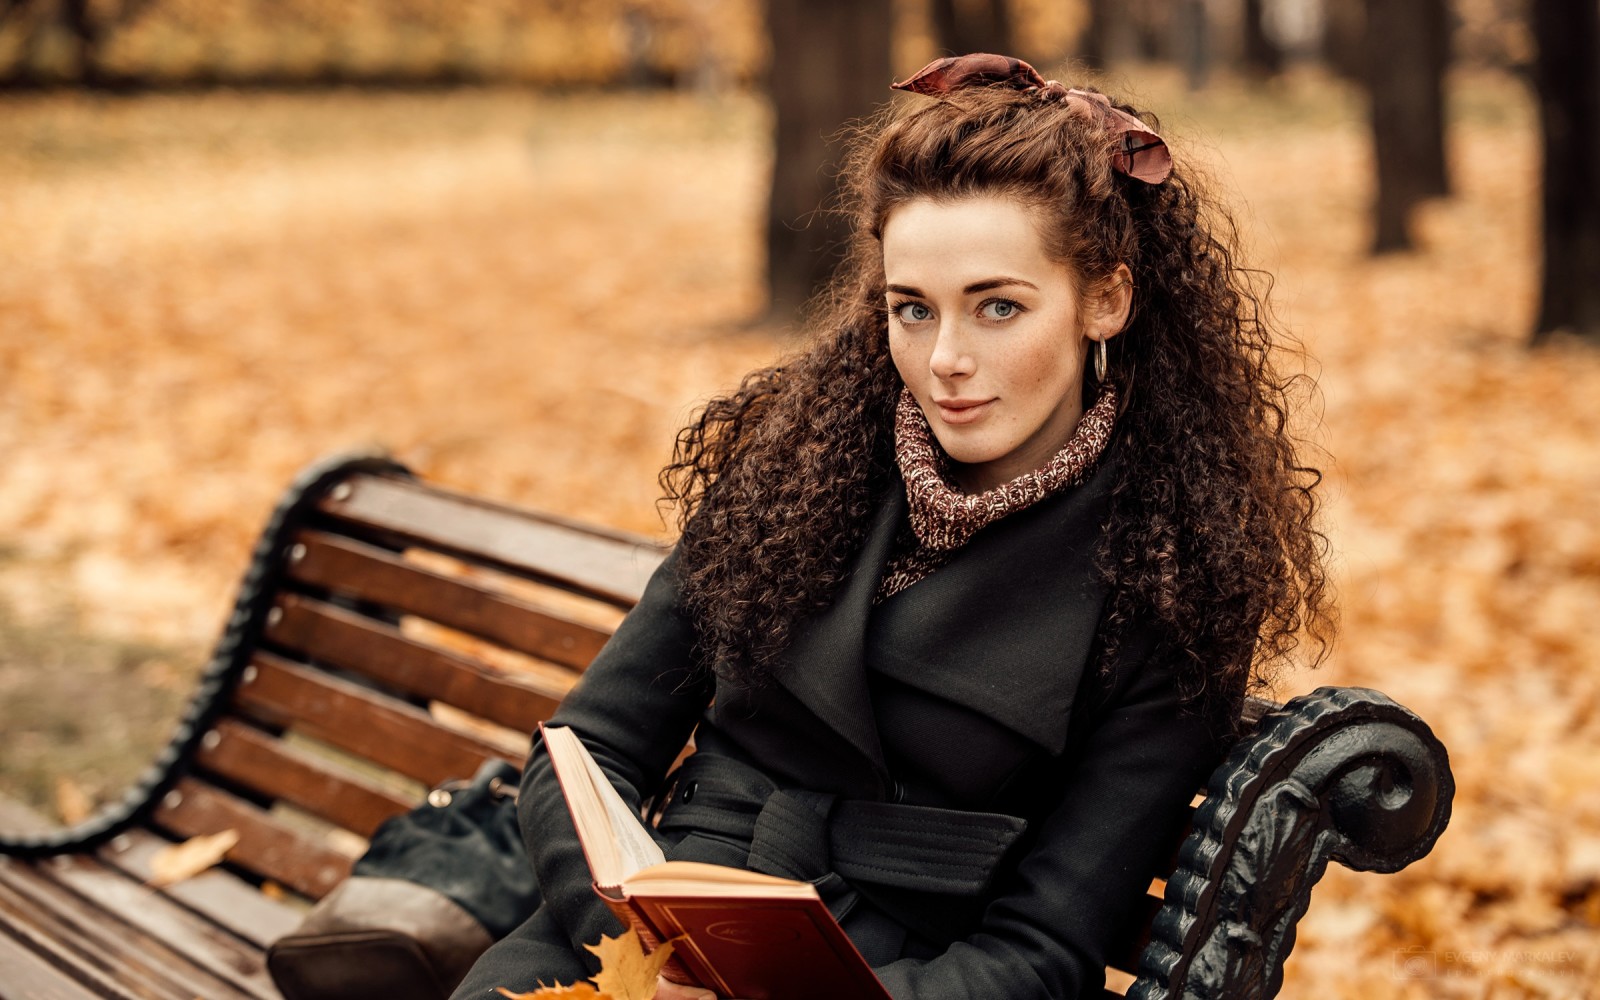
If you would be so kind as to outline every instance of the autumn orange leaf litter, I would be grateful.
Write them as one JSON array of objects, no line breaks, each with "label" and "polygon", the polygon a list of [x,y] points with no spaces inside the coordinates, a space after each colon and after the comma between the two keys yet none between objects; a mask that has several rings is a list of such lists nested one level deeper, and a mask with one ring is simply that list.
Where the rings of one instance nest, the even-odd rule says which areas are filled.
[{"label": "autumn orange leaf litter", "polygon": [[503,987],[496,988],[498,992],[511,1000],[650,1000],[656,992],[660,970],[673,952],[672,942],[666,942],[652,952],[646,953],[635,931],[629,929],[618,937],[603,936],[599,944],[584,946],[601,959],[601,970],[588,982],[580,981],[568,986],[559,985],[543,986],[532,992],[514,993]]}]

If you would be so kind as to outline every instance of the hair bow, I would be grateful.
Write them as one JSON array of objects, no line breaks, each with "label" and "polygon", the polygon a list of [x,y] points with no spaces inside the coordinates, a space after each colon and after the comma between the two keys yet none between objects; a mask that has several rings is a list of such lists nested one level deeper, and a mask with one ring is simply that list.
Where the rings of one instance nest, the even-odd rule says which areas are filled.
[{"label": "hair bow", "polygon": [[1157,185],[1169,177],[1172,167],[1170,151],[1161,137],[1140,119],[1113,106],[1105,95],[1075,88],[1067,88],[1057,81],[1044,79],[1027,61],[988,52],[936,59],[905,81],[892,83],[891,88],[940,98],[962,87],[1005,84],[1019,90],[1037,90],[1048,98],[1083,102],[1098,114],[1105,126],[1119,137],[1119,144],[1113,155],[1112,168],[1143,182]]}]

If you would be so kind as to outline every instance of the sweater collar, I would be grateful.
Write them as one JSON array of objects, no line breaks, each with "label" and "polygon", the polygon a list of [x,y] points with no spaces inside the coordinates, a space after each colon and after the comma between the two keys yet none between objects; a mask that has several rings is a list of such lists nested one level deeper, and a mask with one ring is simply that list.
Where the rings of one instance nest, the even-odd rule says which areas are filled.
[{"label": "sweater collar", "polygon": [[937,442],[923,412],[909,389],[903,389],[896,406],[895,429],[896,460],[906,487],[909,521],[922,547],[947,552],[961,547],[980,529],[1086,478],[1109,441],[1116,415],[1116,391],[1107,385],[1085,412],[1067,443],[1043,466],[983,492],[971,494],[961,492],[952,479],[951,461]]}]

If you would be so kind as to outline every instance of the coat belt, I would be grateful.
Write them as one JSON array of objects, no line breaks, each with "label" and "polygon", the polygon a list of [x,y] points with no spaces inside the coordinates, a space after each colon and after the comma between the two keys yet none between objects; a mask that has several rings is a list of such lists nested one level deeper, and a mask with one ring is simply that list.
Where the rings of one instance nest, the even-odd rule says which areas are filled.
[{"label": "coat belt", "polygon": [[660,829],[664,832],[685,828],[709,832],[749,844],[748,864],[752,870],[804,881],[815,881],[833,872],[849,880],[918,891],[958,895],[976,895],[987,889],[998,863],[1027,826],[1025,819],[1002,814],[840,798],[828,793],[782,788],[754,767],[726,756],[699,752],[687,759],[677,772],[670,799],[660,807]]}]

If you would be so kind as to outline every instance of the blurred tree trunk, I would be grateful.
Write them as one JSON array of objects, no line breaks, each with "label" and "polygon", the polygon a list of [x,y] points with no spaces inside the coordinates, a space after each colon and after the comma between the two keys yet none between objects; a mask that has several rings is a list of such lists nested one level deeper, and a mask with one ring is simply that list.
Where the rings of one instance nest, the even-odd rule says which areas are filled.
[{"label": "blurred tree trunk", "polygon": [[1242,38],[1242,63],[1248,73],[1261,78],[1270,78],[1281,72],[1283,67],[1283,54],[1265,31],[1265,0],[1244,0],[1241,16]]},{"label": "blurred tree trunk", "polygon": [[1013,36],[1012,21],[1008,0],[932,0],[931,13],[937,45],[943,54],[963,54],[975,52],[986,52],[1013,55],[1015,44]]},{"label": "blurred tree trunk", "polygon": [[1363,0],[1325,0],[1324,11],[1325,18],[1322,51],[1325,63],[1332,72],[1348,80],[1362,80],[1365,76],[1365,9]]},{"label": "blurred tree trunk", "polygon": [[1542,205],[1544,233],[1542,291],[1533,343],[1538,343],[1557,330],[1566,330],[1600,342],[1600,10],[1594,0],[1534,0],[1533,25],[1538,54],[1534,75],[1540,103],[1544,155]]},{"label": "blurred tree trunk", "polygon": [[1087,20],[1078,46],[1080,59],[1091,69],[1103,70],[1113,63],[1129,59],[1138,54],[1139,38],[1131,7],[1125,0],[1087,0]]},{"label": "blurred tree trunk", "polygon": [[1172,29],[1175,36],[1175,48],[1184,67],[1188,88],[1196,91],[1204,88],[1209,81],[1212,59],[1209,18],[1206,0],[1181,0],[1173,17]]},{"label": "blurred tree trunk", "polygon": [[1123,4],[1131,9],[1131,20],[1137,45],[1137,57],[1147,60],[1180,62],[1180,50],[1176,50],[1173,5],[1171,0],[1123,0]]},{"label": "blurred tree trunk", "polygon": [[1366,0],[1366,70],[1376,162],[1376,226],[1373,253],[1410,249],[1409,217],[1416,203],[1448,191],[1444,156],[1443,72],[1449,41],[1438,36],[1448,17],[1443,0]]},{"label": "blurred tree trunk", "polygon": [[1426,53],[1432,62],[1427,77],[1427,130],[1424,136],[1427,145],[1420,147],[1426,156],[1422,180],[1424,193],[1429,196],[1445,197],[1451,193],[1446,148],[1445,80],[1452,57],[1453,24],[1448,0],[1424,0],[1422,6],[1428,19],[1427,38],[1430,43]]},{"label": "blurred tree trunk", "polygon": [[772,51],[769,88],[775,111],[775,147],[767,233],[767,270],[771,319],[782,323],[793,320],[799,307],[827,281],[843,251],[849,228],[842,219],[827,211],[836,193],[837,158],[840,151],[835,135],[848,121],[868,114],[889,98],[891,0],[768,0],[767,23]]},{"label": "blurred tree trunk", "polygon": [[101,83],[100,49],[106,33],[105,26],[97,20],[95,6],[88,0],[62,0],[61,11],[63,22],[70,32],[73,40],[79,80],[86,84],[93,86]]}]

